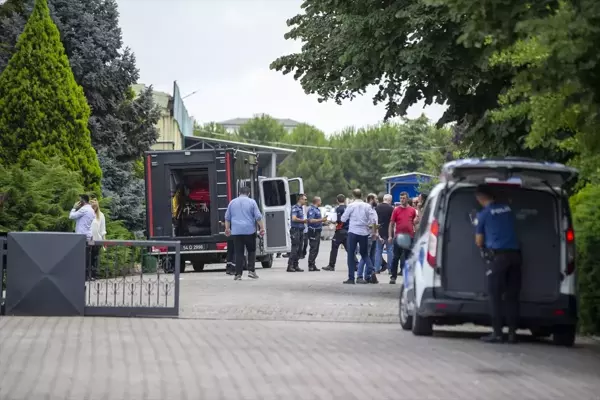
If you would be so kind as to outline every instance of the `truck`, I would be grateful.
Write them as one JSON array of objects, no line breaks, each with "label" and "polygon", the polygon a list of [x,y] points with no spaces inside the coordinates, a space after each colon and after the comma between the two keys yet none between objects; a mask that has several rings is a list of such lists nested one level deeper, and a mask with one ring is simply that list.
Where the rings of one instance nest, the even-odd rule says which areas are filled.
[{"label": "truck", "polygon": [[[295,203],[298,195],[303,191],[302,178],[270,177],[259,177],[257,171],[258,157],[256,153],[234,148],[218,149],[197,149],[166,151],[149,151],[145,153],[144,166],[145,171],[146,219],[147,223],[146,236],[149,240],[171,240],[180,242],[180,272],[185,272],[187,262],[191,263],[194,271],[202,271],[207,264],[226,263],[228,239],[225,234],[225,212],[230,201],[238,195],[239,187],[250,186],[252,198],[257,201],[265,222],[265,237],[257,237],[257,259],[264,268],[271,268],[274,254],[290,252],[291,242],[289,234],[291,205]],[[175,253],[167,248],[151,248],[150,254],[167,254],[166,263],[161,267],[167,272],[173,272]],[[297,192],[290,193],[290,184]]]}]

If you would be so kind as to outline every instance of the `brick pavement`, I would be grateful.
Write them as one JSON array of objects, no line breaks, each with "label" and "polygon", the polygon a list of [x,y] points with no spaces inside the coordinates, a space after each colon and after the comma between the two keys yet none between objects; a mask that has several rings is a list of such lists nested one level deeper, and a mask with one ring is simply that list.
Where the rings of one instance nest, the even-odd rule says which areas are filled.
[{"label": "brick pavement", "polygon": [[395,324],[320,323],[313,322],[192,320],[178,319],[44,318],[5,317],[0,319],[0,400],[72,399],[81,400],[112,399],[233,399],[434,399],[537,400],[571,398],[582,400],[598,399],[600,394],[600,352],[590,344],[583,344],[574,349],[560,348],[541,343],[523,343],[515,346],[483,344],[464,335],[439,335],[433,338],[419,338],[403,331]]},{"label": "brick pavement", "polygon": [[[574,349],[561,348],[525,338],[518,346],[484,344],[475,339],[479,334],[471,327],[459,327],[453,330],[437,331],[434,338],[417,337],[401,330],[397,322],[397,287],[388,284],[347,286],[340,283],[346,276],[343,255],[334,274],[325,272],[292,274],[284,272],[285,260],[278,260],[272,270],[257,269],[262,279],[236,282],[221,272],[189,273],[182,275],[181,319],[39,318],[0,317],[0,400],[74,399],[79,400],[114,399],[311,399],[487,399],[538,400],[568,398],[583,400],[600,400],[600,343],[581,338]],[[323,242],[322,261],[328,254],[329,242]]]},{"label": "brick pavement", "polygon": [[[304,273],[289,273],[285,272],[287,259],[283,258],[275,259],[273,268],[269,269],[256,268],[261,279],[254,281],[245,278],[240,282],[220,271],[209,270],[220,266],[207,266],[208,270],[202,273],[186,273],[182,275],[180,302],[181,318],[288,320],[390,323],[398,322],[398,285],[389,285],[389,277],[386,273],[381,276],[382,283],[378,285],[360,285],[350,286],[341,284],[347,275],[346,258],[345,253],[342,249],[339,254],[336,272],[307,272],[307,259],[300,261]],[[318,267],[327,266],[330,250],[330,241],[323,241],[318,259]]]}]

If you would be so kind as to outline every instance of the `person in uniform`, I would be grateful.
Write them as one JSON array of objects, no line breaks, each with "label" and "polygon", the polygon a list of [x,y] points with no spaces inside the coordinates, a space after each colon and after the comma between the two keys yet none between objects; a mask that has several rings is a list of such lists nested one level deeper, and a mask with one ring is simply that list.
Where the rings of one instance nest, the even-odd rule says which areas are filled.
[{"label": "person in uniform", "polygon": [[476,227],[475,243],[481,249],[483,257],[487,264],[487,272],[488,294],[490,302],[490,314],[493,330],[491,334],[482,338],[486,342],[495,343],[504,341],[502,333],[504,317],[502,311],[504,303],[501,297],[505,296],[506,304],[506,313],[505,317],[509,330],[508,341],[514,344],[517,340],[516,331],[518,327],[519,309],[519,300],[521,284],[521,255],[519,242],[515,230],[515,217],[509,205],[496,201],[490,186],[481,185],[476,188],[476,199],[483,208],[478,214],[474,223]]},{"label": "person in uniform", "polygon": [[299,262],[301,248],[303,241],[304,231],[307,220],[304,215],[303,206],[306,202],[306,196],[303,194],[298,194],[298,203],[293,206],[291,210],[291,227],[290,231],[291,243],[291,251],[288,260],[287,272],[303,272],[303,269],[299,268],[298,262]]},{"label": "person in uniform", "polygon": [[321,206],[321,197],[314,197],[312,203],[308,209],[307,216],[308,239],[310,247],[308,261],[308,265],[309,271],[321,271],[316,265],[316,259],[318,255],[321,239],[321,235],[323,224],[327,219],[322,217],[319,207]]},{"label": "person in uniform", "polygon": [[346,209],[346,198],[343,194],[339,194],[336,198],[338,205],[335,210],[337,218],[335,231],[332,242],[330,253],[329,262],[327,266],[322,269],[326,271],[335,271],[335,266],[337,258],[339,247],[342,246],[347,250],[346,245],[348,234],[349,222],[342,222],[341,218]]},{"label": "person in uniform", "polygon": [[[309,239],[308,234],[308,225],[305,225],[304,228],[303,234],[303,238],[300,249],[299,258],[302,259],[306,258],[306,257],[308,250]],[[307,219],[308,208],[305,204],[302,208],[304,217],[302,218]]]}]

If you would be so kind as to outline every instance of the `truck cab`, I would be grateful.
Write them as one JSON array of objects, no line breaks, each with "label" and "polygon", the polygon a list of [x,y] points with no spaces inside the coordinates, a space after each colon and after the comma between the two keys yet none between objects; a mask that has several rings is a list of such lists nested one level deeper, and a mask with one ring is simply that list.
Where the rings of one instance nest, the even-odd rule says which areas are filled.
[{"label": "truck cab", "polygon": [[[237,196],[240,186],[250,185],[253,198],[257,201],[265,219],[266,234],[264,238],[258,238],[257,259],[265,268],[272,265],[273,253],[289,251],[291,245],[289,237],[289,211],[295,194],[289,192],[289,181],[286,177],[268,178],[258,178],[256,170],[258,154],[233,148],[223,149],[181,150],[177,151],[150,151],[145,154],[145,167],[147,234],[148,240],[176,240],[181,242],[180,260],[181,272],[185,272],[186,262],[190,262],[195,271],[202,271],[207,263],[226,263],[227,249],[227,238],[225,234],[225,212],[230,201]],[[155,254],[168,253],[167,248],[154,248],[150,251]],[[169,272],[174,262],[168,262],[164,269]],[[300,189],[303,184],[299,178]],[[171,254],[171,261],[176,254]]]}]

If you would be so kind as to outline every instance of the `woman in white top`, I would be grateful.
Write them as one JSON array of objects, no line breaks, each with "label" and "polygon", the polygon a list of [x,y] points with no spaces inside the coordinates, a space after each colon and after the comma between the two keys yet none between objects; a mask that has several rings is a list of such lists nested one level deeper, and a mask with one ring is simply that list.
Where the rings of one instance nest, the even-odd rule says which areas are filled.
[{"label": "woman in white top", "polygon": [[[100,210],[98,200],[94,199],[90,201],[90,204],[95,213],[95,217],[92,223],[92,237],[93,241],[98,241],[106,239],[106,224],[104,214]],[[100,246],[92,246],[91,263],[92,261],[91,270],[91,277],[94,281],[98,276],[99,254]]]}]

